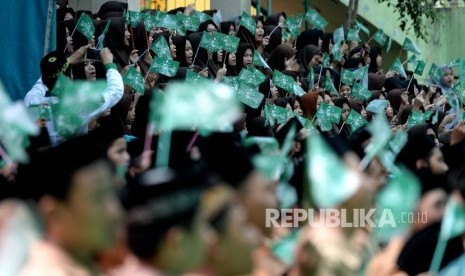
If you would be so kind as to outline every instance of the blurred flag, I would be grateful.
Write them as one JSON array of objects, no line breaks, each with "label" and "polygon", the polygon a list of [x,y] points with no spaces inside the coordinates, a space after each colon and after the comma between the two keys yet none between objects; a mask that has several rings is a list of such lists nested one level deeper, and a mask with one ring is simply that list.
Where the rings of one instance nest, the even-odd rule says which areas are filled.
[{"label": "blurred flag", "polygon": [[134,90],[142,94],[144,94],[145,89],[144,84],[144,79],[141,73],[136,70],[133,66],[130,66],[128,70],[126,72],[123,77],[123,82]]},{"label": "blurred flag", "polygon": [[176,74],[179,67],[179,62],[172,60],[159,57],[154,57],[153,61],[149,70],[151,72],[159,73],[169,77],[172,77]]}]

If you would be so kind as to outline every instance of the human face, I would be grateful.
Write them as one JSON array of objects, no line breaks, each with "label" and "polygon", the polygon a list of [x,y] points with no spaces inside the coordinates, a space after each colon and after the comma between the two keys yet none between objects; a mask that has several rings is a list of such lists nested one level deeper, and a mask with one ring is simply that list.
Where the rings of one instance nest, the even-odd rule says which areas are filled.
[{"label": "human face", "polygon": [[428,160],[428,162],[431,172],[435,175],[440,175],[446,173],[449,169],[447,165],[444,161],[443,155],[440,149],[436,146],[432,151],[432,152]]},{"label": "human face", "polygon": [[68,21],[74,19],[73,15],[70,13],[66,13],[65,18],[64,16],[64,21]]},{"label": "human face", "polygon": [[334,105],[334,104],[331,97],[327,94],[325,94],[324,97],[324,102],[327,104],[335,106]]},{"label": "human face", "polygon": [[128,27],[129,26],[125,25],[125,31],[124,40],[124,44],[125,46],[129,46],[129,42],[131,35],[128,29]]},{"label": "human face", "polygon": [[364,107],[362,105],[362,111],[361,109],[360,115],[366,119],[368,118],[368,115]]},{"label": "human face", "polygon": [[263,234],[267,236],[271,235],[272,227],[266,227],[266,209],[271,208],[277,208],[278,202],[275,191],[276,187],[275,183],[271,183],[264,178],[262,174],[255,170],[249,174],[243,185],[243,187],[240,191],[240,198],[247,211],[250,222],[261,230]]},{"label": "human face", "polygon": [[348,104],[344,103],[342,109],[342,119],[345,123],[345,121],[350,111],[350,106]]},{"label": "human face", "polygon": [[207,32],[212,33],[217,31],[216,27],[212,24],[208,24],[207,28]]},{"label": "human face", "polygon": [[68,45],[66,49],[66,50],[68,53],[72,53],[74,49],[73,45],[73,41],[72,36],[71,36],[68,28],[66,26],[66,35],[67,45]]},{"label": "human face", "polygon": [[318,46],[321,50],[322,49],[323,41],[320,36],[318,42]]},{"label": "human face", "polygon": [[96,72],[95,68],[93,64],[93,61],[89,60],[84,62],[84,68],[86,80],[96,80]]},{"label": "human face", "polygon": [[228,57],[228,62],[229,66],[236,66],[236,57],[235,53],[230,53]]},{"label": "human face", "polygon": [[218,53],[217,51],[217,61],[218,63],[222,63],[223,61],[223,51],[219,51]]},{"label": "human face", "polygon": [[127,145],[125,140],[123,137],[119,137],[121,138],[116,139],[110,146],[107,151],[107,154],[110,160],[117,166],[126,166],[126,168],[129,164],[130,157],[127,151]]},{"label": "human face", "polygon": [[186,63],[188,64],[192,64],[193,53],[192,46],[189,40],[186,40],[185,49]]},{"label": "human face", "polygon": [[388,106],[386,110],[386,114],[388,118],[392,118],[394,117],[394,113],[392,108],[389,103]]},{"label": "human face", "polygon": [[236,36],[236,31],[234,25],[231,24],[229,27],[229,30],[228,34],[232,36]]},{"label": "human face", "polygon": [[348,98],[351,92],[351,87],[347,85],[342,85],[340,90],[340,94],[342,98]]},{"label": "human face", "polygon": [[135,103],[136,102],[132,101],[130,107],[130,108],[127,115],[126,122],[127,125],[132,125],[133,121],[134,123],[135,117]]},{"label": "human face", "polygon": [[243,57],[243,65],[246,66],[251,65],[252,61],[253,53],[251,49],[247,49]]},{"label": "human face", "polygon": [[226,219],[227,223],[225,231],[222,235],[219,236],[217,250],[221,253],[215,255],[218,273],[217,275],[244,275],[250,273],[253,267],[252,256],[254,250],[258,247],[261,236],[257,230],[258,229],[248,222],[246,210],[243,206],[236,203],[231,206]]},{"label": "human face", "polygon": [[382,56],[380,55],[378,55],[376,59],[376,64],[379,69],[382,65]]},{"label": "human face", "polygon": [[320,64],[322,57],[321,55],[316,55],[309,61],[308,66],[309,68],[313,67],[319,64]]},{"label": "human face", "polygon": [[58,210],[56,215],[62,224],[63,232],[66,237],[66,248],[75,252],[88,254],[97,252],[109,247],[115,242],[118,232],[122,213],[120,204],[114,191],[115,185],[115,179],[114,174],[110,168],[109,164],[103,161],[98,161],[79,169],[74,173],[71,179],[72,183],[72,188],[66,201],[59,204]]},{"label": "human face", "polygon": [[169,38],[170,53],[172,58],[176,58],[176,47],[172,40],[171,35]]},{"label": "human face", "polygon": [[443,189],[434,189],[429,191],[422,195],[418,203],[417,212],[421,214],[426,214],[426,221],[421,220],[423,224],[415,226],[416,230],[420,230],[425,227],[441,220],[443,217],[448,197],[446,193]]},{"label": "human face", "polygon": [[279,97],[279,93],[278,88],[273,84],[275,83],[271,83],[270,89],[271,93],[271,98],[274,99],[278,98]]},{"label": "human face", "polygon": [[264,27],[262,22],[260,21],[258,21],[256,25],[255,36],[255,41],[257,42],[261,42],[263,40],[264,34]]},{"label": "human face", "polygon": [[297,100],[294,102],[294,106],[293,109],[296,114],[302,116],[303,114],[303,112],[301,108],[300,104]]},{"label": "human face", "polygon": [[285,19],[283,15],[280,15],[279,18],[278,26],[282,28],[284,27],[284,23]]},{"label": "human face", "polygon": [[449,87],[449,88],[453,86],[454,79],[454,75],[451,69],[450,68],[446,68],[444,72],[444,74],[441,81],[444,86]]}]

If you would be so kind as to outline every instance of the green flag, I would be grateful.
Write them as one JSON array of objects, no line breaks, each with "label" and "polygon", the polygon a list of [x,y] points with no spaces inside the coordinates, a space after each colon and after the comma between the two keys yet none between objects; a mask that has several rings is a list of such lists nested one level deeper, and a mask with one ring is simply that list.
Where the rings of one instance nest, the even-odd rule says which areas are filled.
[{"label": "green flag", "polygon": [[331,48],[331,52],[333,55],[333,59],[336,61],[342,61],[343,57],[342,46],[342,42],[339,42],[334,44],[332,50]]},{"label": "green flag", "polygon": [[247,12],[243,11],[242,14],[240,21],[240,26],[242,26],[248,30],[252,35],[255,35],[256,26],[256,22],[255,21]]},{"label": "green flag", "polygon": [[170,52],[170,48],[166,40],[163,36],[160,36],[155,43],[152,44],[151,49],[155,54],[157,56],[162,58],[171,60],[173,59]]},{"label": "green flag", "polygon": [[323,56],[322,66],[325,67],[329,67],[330,65],[330,56],[326,53],[324,53]]},{"label": "green flag", "polygon": [[333,36],[334,45],[335,44],[339,43],[343,41],[344,41],[344,29],[342,25],[341,27],[340,27],[334,31]]},{"label": "green flag", "polygon": [[325,78],[324,89],[329,92],[333,95],[339,96],[339,95],[331,79],[332,78],[327,77]]},{"label": "green flag", "polygon": [[286,161],[277,154],[270,154],[258,153],[252,157],[252,161],[254,165],[261,173],[265,178],[271,181],[279,180],[280,175],[283,173],[283,163]]},{"label": "green flag", "polygon": [[149,32],[155,28],[156,26],[157,21],[155,16],[154,16],[149,13],[144,13],[146,14],[141,14],[143,15],[143,19],[144,25],[146,31]]},{"label": "green flag", "polygon": [[217,52],[221,50],[224,46],[223,42],[219,36],[215,31],[215,33],[203,32],[203,34],[200,42],[199,47],[205,48],[207,51],[212,52]]},{"label": "green flag", "polygon": [[374,34],[373,39],[382,46],[384,46],[386,43],[388,39],[388,36],[381,30],[383,29],[378,29],[376,33]]},{"label": "green flag", "polygon": [[318,131],[312,123],[311,121],[301,116],[298,115],[296,116],[299,121],[303,127],[307,130],[308,134],[311,135],[317,134],[319,133]]},{"label": "green flag", "polygon": [[432,79],[435,84],[440,84],[440,81],[443,75],[443,71],[435,64],[433,63],[429,72],[429,75],[431,79]]},{"label": "green flag", "polygon": [[178,11],[177,18],[178,16],[178,21],[182,23],[184,27],[185,30],[190,30],[188,31],[196,32],[198,29],[201,22],[200,23],[200,18],[195,16],[187,16],[179,12]]},{"label": "green flag", "polygon": [[254,86],[250,86],[249,84],[245,83],[241,83],[237,92],[237,96],[240,101],[245,104],[255,109],[259,107],[264,98],[264,95],[258,91],[258,87]]},{"label": "green flag", "polygon": [[392,43],[392,38],[390,37],[388,37],[388,41],[386,45],[386,53],[388,53],[390,51]]},{"label": "green flag", "polygon": [[292,37],[298,37],[300,34],[301,25],[301,21],[297,21],[294,17],[290,16],[289,16],[286,18],[284,23]]},{"label": "green flag", "polygon": [[238,79],[239,83],[245,83],[249,85],[249,86],[258,87],[266,78],[266,76],[258,70],[250,66],[246,68],[243,68],[239,74]]},{"label": "green flag", "polygon": [[207,80],[207,78],[189,69],[188,69],[186,74],[186,78],[185,81],[187,82],[194,83],[201,82]]},{"label": "green flag", "polygon": [[352,85],[353,84],[355,80],[355,76],[352,71],[351,71],[347,69],[342,68],[341,71],[341,82],[348,85]]},{"label": "green flag", "polygon": [[294,81],[293,86],[292,93],[299,97],[301,97],[306,94],[306,93],[301,86],[300,86],[295,82]]},{"label": "green flag", "polygon": [[259,66],[267,68],[271,70],[271,69],[264,59],[261,56],[259,52],[255,50],[254,53],[253,57],[252,64],[256,66]]},{"label": "green flag", "polygon": [[372,93],[366,88],[365,88],[361,85],[358,83],[356,81],[353,85],[351,92],[351,95],[353,98],[362,100],[367,101],[372,97]]},{"label": "green flag", "polygon": [[386,108],[387,108],[388,102],[387,100],[375,99],[368,104],[366,108],[366,111],[377,114],[380,114],[384,113]]},{"label": "green flag", "polygon": [[327,22],[317,11],[309,8],[305,15],[305,20],[313,25],[315,29],[324,30],[328,24],[328,20]]},{"label": "green flag", "polygon": [[452,196],[447,203],[445,212],[443,220],[441,225],[441,229],[439,237],[443,240],[448,240],[453,238],[465,232],[465,207],[461,204],[456,201]]},{"label": "green flag", "polygon": [[157,21],[157,26],[155,27],[161,27],[174,30],[178,30],[180,25],[182,24],[182,23],[178,21],[178,17],[174,14],[167,14],[161,13],[158,20]]},{"label": "green flag", "polygon": [[136,70],[133,66],[130,66],[129,68],[124,75],[123,80],[124,84],[128,85],[129,86],[136,91],[142,94],[144,94],[145,89],[144,84],[144,79],[141,73]]},{"label": "green flag", "polygon": [[[287,235],[272,245],[271,250],[273,255],[283,262],[285,265],[291,266],[295,261],[295,254],[298,243],[299,232],[296,230],[291,230],[291,233]],[[289,208],[291,207],[286,207]]]},{"label": "green flag", "polygon": [[154,123],[166,131],[176,130],[192,130],[192,128],[196,128],[200,130],[217,131],[222,131],[229,128],[240,116],[241,112],[241,107],[233,91],[227,86],[209,81],[194,83],[174,83],[167,86],[163,97],[153,97],[151,105],[151,116],[152,120],[156,120]]},{"label": "green flag", "polygon": [[413,110],[408,120],[408,124],[409,128],[414,126],[423,124],[425,122],[425,118],[422,112]]},{"label": "green flag", "polygon": [[191,14],[191,17],[197,17],[200,22],[201,23],[209,20],[213,20],[213,18],[207,14],[205,13],[194,10],[193,10]]},{"label": "green flag", "polygon": [[238,77],[223,77],[222,82],[226,85],[230,87],[233,91],[237,91],[239,89],[239,85],[240,85]]},{"label": "green flag", "polygon": [[397,155],[403,148],[406,144],[408,140],[408,135],[406,132],[402,131],[397,131],[393,138],[392,139],[389,143],[389,146],[393,153]]},{"label": "green flag", "polygon": [[347,117],[346,118],[345,123],[350,126],[352,132],[356,131],[356,130],[365,125],[368,123],[364,117],[358,113],[353,109],[351,109]]},{"label": "green flag", "polygon": [[277,70],[274,70],[273,75],[272,81],[276,86],[281,88],[287,91],[293,91],[293,85],[295,81],[294,80],[291,76],[286,75]]},{"label": "green flag", "polygon": [[319,120],[320,121],[324,121],[338,124],[340,121],[342,113],[342,109],[336,106],[333,106],[325,103],[321,103],[315,115]]},{"label": "green flag", "polygon": [[389,124],[385,116],[381,114],[376,116],[374,120],[368,125],[368,129],[372,136],[371,142],[369,144],[365,149],[365,156],[360,163],[360,168],[364,170],[375,156],[376,156],[382,152],[390,140],[392,132]]},{"label": "green flag", "polygon": [[415,54],[412,54],[407,60],[406,62],[410,64],[415,64],[416,62],[417,57],[416,56]]},{"label": "green flag", "polygon": [[176,74],[179,67],[179,62],[173,60],[167,59],[160,57],[155,57],[153,61],[149,70],[150,72],[154,72],[162,74],[169,77],[173,77]]},{"label": "green flag", "polygon": [[258,145],[258,148],[259,146],[261,152],[267,154],[277,154],[279,151],[279,142],[273,137],[252,136],[243,140],[243,144],[245,147],[249,147],[253,145]]},{"label": "green flag", "polygon": [[415,64],[415,68],[414,73],[420,76],[422,76],[425,68],[426,67],[426,63],[424,61],[420,60],[417,60]]},{"label": "green flag", "polygon": [[96,47],[97,49],[101,50],[105,47],[104,42],[105,38],[110,26],[111,21],[109,20],[108,20],[105,27],[103,32],[102,33],[97,39],[98,41]]},{"label": "green flag", "polygon": [[309,88],[309,90],[313,90],[314,88],[314,81],[315,83],[314,76],[314,70],[315,69],[311,68],[309,69],[309,73],[307,77]]},{"label": "green flag", "polygon": [[355,21],[355,28],[359,30],[360,31],[364,32],[365,34],[370,35],[370,32],[368,28],[361,23],[356,20]]},{"label": "green flag", "polygon": [[460,74],[459,73],[460,79],[461,81],[465,81],[465,59],[461,58],[459,62]]},{"label": "green flag", "polygon": [[223,33],[218,33],[216,34],[222,43],[223,49],[227,52],[232,53],[236,53],[240,40],[240,38],[228,35],[222,34]]},{"label": "green flag", "polygon": [[402,49],[406,51],[412,52],[416,54],[421,54],[421,53],[418,47],[407,37],[406,37],[403,44]]},{"label": "green flag", "polygon": [[90,16],[85,13],[81,13],[83,14],[81,15],[76,26],[76,30],[77,30],[89,40],[91,39],[94,34],[95,30],[95,27]]},{"label": "green flag", "polygon": [[[402,168],[395,169],[389,179],[388,183],[379,193],[376,198],[377,214],[377,220],[381,226],[375,229],[375,237],[380,241],[388,242],[394,237],[405,234],[411,226],[403,217],[407,214],[413,213],[416,210],[418,201],[420,196],[420,183],[416,177],[408,169],[401,167]],[[395,225],[383,220],[384,212],[388,210]]]},{"label": "green flag", "polygon": [[394,71],[400,74],[401,76],[405,78],[407,77],[404,69],[402,63],[398,57],[396,57],[392,65],[391,66],[390,70]]},{"label": "green flag", "polygon": [[361,39],[359,35],[359,30],[352,28],[350,28],[347,35],[347,41],[350,41],[361,42]]},{"label": "green flag", "polygon": [[282,124],[286,123],[288,119],[292,118],[294,116],[293,112],[288,112],[290,111],[285,108],[284,108],[274,105],[267,103],[265,103],[265,118],[269,124],[273,127],[276,123],[278,124]]},{"label": "green flag", "polygon": [[322,208],[334,208],[339,206],[355,194],[358,190],[361,184],[361,179],[356,173],[348,169],[327,143],[323,139],[320,135],[314,135],[307,140],[307,174],[310,181],[310,197],[317,207]]},{"label": "green flag", "polygon": [[128,25],[134,28],[136,28],[139,23],[143,20],[143,15],[139,12],[134,11],[130,11],[128,12],[129,18],[129,23]]}]

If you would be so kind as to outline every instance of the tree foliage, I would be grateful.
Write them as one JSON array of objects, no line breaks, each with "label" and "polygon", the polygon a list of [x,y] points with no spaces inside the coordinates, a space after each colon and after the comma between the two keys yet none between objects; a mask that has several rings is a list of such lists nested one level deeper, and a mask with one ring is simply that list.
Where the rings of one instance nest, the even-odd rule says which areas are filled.
[{"label": "tree foliage", "polygon": [[386,3],[388,7],[393,7],[395,11],[399,16],[399,26],[402,31],[407,32],[411,31],[412,29],[416,37],[427,42],[428,38],[428,30],[430,26],[439,20],[438,14],[434,9],[433,5],[433,1],[429,0],[377,0],[378,3]]}]

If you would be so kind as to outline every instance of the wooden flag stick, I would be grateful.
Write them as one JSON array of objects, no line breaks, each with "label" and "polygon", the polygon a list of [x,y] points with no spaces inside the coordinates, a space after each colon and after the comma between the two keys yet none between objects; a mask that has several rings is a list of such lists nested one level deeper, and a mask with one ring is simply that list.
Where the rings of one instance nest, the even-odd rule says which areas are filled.
[{"label": "wooden flag stick", "polygon": [[344,121],[338,133],[338,136],[340,134],[346,122]]},{"label": "wooden flag stick", "polygon": [[200,47],[200,43],[195,53],[194,58],[192,62],[192,65],[194,65],[196,58]]},{"label": "wooden flag stick", "polygon": [[228,52],[225,51],[225,53],[223,63],[223,67],[225,67],[225,63],[226,61]]},{"label": "wooden flag stick", "polygon": [[277,26],[272,30],[268,36],[271,37],[271,36],[279,26],[280,25]]},{"label": "wooden flag stick", "polygon": [[[73,36],[80,21],[82,17],[82,15],[78,20],[78,21],[75,26],[70,36],[71,36],[72,39],[72,35]],[[69,41],[68,41],[64,49],[63,53],[65,53],[67,48],[70,44]]]},{"label": "wooden flag stick", "polygon": [[128,27],[130,28],[131,38],[132,45],[132,49],[135,50],[134,39],[133,30],[132,26]]}]

